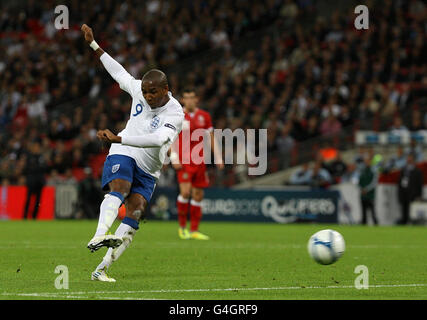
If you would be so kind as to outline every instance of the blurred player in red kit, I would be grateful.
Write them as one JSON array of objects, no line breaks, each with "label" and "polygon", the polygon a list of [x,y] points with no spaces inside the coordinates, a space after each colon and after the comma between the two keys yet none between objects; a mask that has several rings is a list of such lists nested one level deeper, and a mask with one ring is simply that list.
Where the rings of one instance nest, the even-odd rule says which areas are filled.
[{"label": "blurred player in red kit", "polygon": [[[198,108],[198,98],[195,89],[191,88],[186,88],[183,92],[182,101],[184,108],[185,117],[182,131],[175,143],[172,147],[170,156],[172,165],[176,171],[178,180],[180,193],[177,199],[177,205],[179,228],[179,237],[182,239],[187,239],[208,240],[210,238],[198,231],[202,215],[202,210],[201,203],[204,197],[204,188],[209,187],[209,179],[204,158],[203,147],[203,133],[208,139],[208,145],[215,157],[215,163],[221,171],[224,167],[221,155],[214,138],[212,122],[210,114],[202,109]],[[187,228],[188,211],[190,214],[190,232]],[[199,138],[192,141],[197,135]]]}]

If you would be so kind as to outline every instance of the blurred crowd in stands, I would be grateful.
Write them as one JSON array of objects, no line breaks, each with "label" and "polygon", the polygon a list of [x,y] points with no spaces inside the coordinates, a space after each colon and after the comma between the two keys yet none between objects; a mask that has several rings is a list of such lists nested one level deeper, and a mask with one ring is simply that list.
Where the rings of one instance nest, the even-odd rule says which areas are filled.
[{"label": "blurred crowd in stands", "polygon": [[[371,1],[369,30],[354,29],[354,8],[321,12],[316,0],[223,1],[219,0],[147,1],[72,1],[63,0],[60,4],[68,6],[70,14],[70,30],[56,30],[54,25],[56,1],[28,1],[25,6],[12,2],[0,3],[0,163],[0,177],[2,183],[25,184],[28,173],[33,170],[35,161],[49,184],[99,176],[107,147],[96,140],[96,130],[107,128],[117,132],[124,127],[129,115],[130,99],[113,81],[81,36],[80,27],[84,22],[93,28],[96,41],[135,77],[140,78],[145,71],[155,67],[166,71],[173,94],[178,97],[183,87],[191,85],[197,88],[202,108],[211,112],[215,128],[268,128],[267,147],[270,173],[305,160],[297,157],[306,142],[321,137],[329,138],[349,134],[351,146],[353,132],[357,129],[378,130],[427,129],[427,116],[424,97],[427,84],[425,26],[426,5],[421,0],[401,1]],[[233,174],[235,166],[229,165],[222,174],[211,174],[213,184],[229,186],[242,180]],[[174,172],[169,168],[162,178],[165,185],[174,182]],[[348,172],[348,166],[337,163],[329,175],[335,176],[334,170]],[[328,176],[319,163],[312,169],[322,176]]]},{"label": "blurred crowd in stands", "polygon": [[395,222],[399,224],[405,224],[416,222],[417,218],[410,216],[410,208],[412,203],[416,201],[427,201],[426,197],[423,193],[424,186],[427,182],[427,164],[423,147],[413,138],[407,147],[398,146],[395,153],[386,159],[371,146],[365,145],[360,146],[352,159],[344,160],[339,150],[331,148],[322,150],[311,164],[307,163],[293,171],[286,184],[294,187],[301,186],[305,189],[318,190],[324,189],[337,184],[354,184],[359,192],[362,216],[361,223],[368,224],[368,212],[371,216],[373,224],[378,225],[376,204],[375,199],[378,193],[377,188],[380,183],[396,185],[396,193],[391,196],[399,201],[400,216]]},{"label": "blurred crowd in stands", "polygon": [[288,183],[290,185],[309,186],[313,188],[326,188],[332,185],[340,183],[351,183],[358,185],[363,170],[369,165],[377,177],[382,173],[385,174],[402,171],[408,164],[408,156],[413,157],[414,164],[417,165],[426,162],[422,144],[418,143],[412,139],[408,146],[397,146],[395,153],[386,159],[382,154],[375,152],[375,148],[371,146],[359,146],[357,151],[351,159],[344,160],[340,151],[334,148],[321,150],[314,161],[310,163],[305,163],[300,167],[295,169],[290,176]]}]

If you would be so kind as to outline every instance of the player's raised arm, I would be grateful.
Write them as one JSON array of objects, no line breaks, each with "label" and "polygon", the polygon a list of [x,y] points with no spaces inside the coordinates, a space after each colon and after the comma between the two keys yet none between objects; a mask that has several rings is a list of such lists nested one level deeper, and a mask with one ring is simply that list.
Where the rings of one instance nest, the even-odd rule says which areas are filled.
[{"label": "player's raised arm", "polygon": [[94,39],[93,32],[91,28],[85,24],[83,24],[81,28],[81,29],[84,34],[85,41],[88,42],[90,46],[95,52],[98,57],[102,57],[101,56],[104,52],[104,50],[100,47],[99,46]]},{"label": "player's raised arm", "polygon": [[124,90],[130,94],[132,94],[131,89],[131,81],[135,79],[115,60],[106,52],[100,47],[94,39],[93,32],[91,28],[84,23],[81,28],[82,32],[84,33],[84,37],[96,54],[100,59],[105,68],[115,81],[119,82],[120,88]]}]

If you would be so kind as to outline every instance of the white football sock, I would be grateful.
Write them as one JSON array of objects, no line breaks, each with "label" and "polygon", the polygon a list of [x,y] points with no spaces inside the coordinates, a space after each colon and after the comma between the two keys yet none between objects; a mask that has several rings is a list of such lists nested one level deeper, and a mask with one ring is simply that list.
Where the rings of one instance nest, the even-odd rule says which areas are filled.
[{"label": "white football sock", "polygon": [[122,238],[123,240],[122,244],[118,247],[113,249],[114,248],[109,248],[101,263],[98,265],[97,270],[104,269],[106,266],[107,270],[115,260],[116,261],[121,255],[129,246],[132,241],[135,234],[136,230],[127,224],[121,223],[117,229],[115,235]]},{"label": "white football sock", "polygon": [[114,195],[110,194],[106,194],[100,206],[100,213],[99,220],[95,236],[105,235],[112,225],[116,218],[118,214],[118,210],[122,203],[122,199]]}]

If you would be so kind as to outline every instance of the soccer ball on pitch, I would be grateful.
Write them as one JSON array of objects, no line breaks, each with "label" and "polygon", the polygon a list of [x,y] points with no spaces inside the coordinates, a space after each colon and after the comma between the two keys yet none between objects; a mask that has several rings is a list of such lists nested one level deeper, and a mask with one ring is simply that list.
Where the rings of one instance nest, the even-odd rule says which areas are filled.
[{"label": "soccer ball on pitch", "polygon": [[338,232],[334,230],[329,229],[325,229],[317,232],[310,237],[308,244],[308,250],[309,254],[314,260],[320,264],[324,265],[328,265],[334,263],[341,257],[345,250],[345,242],[343,236]]}]

